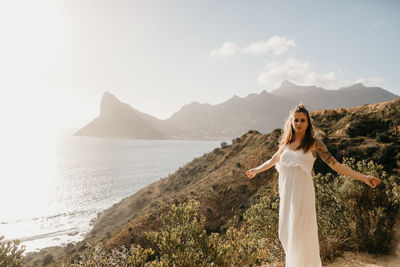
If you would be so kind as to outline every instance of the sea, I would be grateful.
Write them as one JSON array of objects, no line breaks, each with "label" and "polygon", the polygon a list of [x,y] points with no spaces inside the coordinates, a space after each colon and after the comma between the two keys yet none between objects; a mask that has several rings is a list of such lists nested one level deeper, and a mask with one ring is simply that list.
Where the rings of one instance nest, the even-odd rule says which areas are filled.
[{"label": "sea", "polygon": [[52,246],[62,246],[82,240],[91,229],[98,213],[110,207],[115,203],[148,185],[172,174],[187,163],[219,146],[222,141],[151,140],[120,139],[68,136],[13,140],[2,140],[0,155],[1,164],[0,173],[0,236],[4,236],[6,240],[20,240],[25,247],[25,253]]}]

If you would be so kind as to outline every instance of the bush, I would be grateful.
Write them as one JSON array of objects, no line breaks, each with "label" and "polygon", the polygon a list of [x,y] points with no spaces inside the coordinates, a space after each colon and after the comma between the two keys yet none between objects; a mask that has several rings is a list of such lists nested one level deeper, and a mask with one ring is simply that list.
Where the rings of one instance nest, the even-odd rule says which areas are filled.
[{"label": "bush", "polygon": [[219,155],[223,154],[223,152],[219,149],[221,148],[214,148],[213,151],[213,153]]},{"label": "bush", "polygon": [[398,152],[398,151],[395,146],[389,145],[385,145],[380,149],[376,156],[381,163],[387,168],[391,170],[397,167],[397,163],[395,159]]},{"label": "bush", "polygon": [[377,136],[376,140],[378,141],[376,142],[385,143],[389,143],[390,141],[389,135],[386,133],[379,133]]},{"label": "bush", "polygon": [[251,266],[258,262],[265,256],[263,247],[266,244],[259,241],[257,236],[246,228],[237,229],[233,227],[229,227],[224,236],[217,233],[206,234],[205,225],[205,217],[200,214],[198,201],[190,201],[177,206],[173,205],[169,213],[163,220],[163,226],[160,232],[150,233],[149,238],[159,247],[161,256],[160,261],[168,266]]},{"label": "bush", "polygon": [[232,139],[232,144],[233,144],[237,143],[241,141],[241,139],[242,138],[238,137],[234,139]]},{"label": "bush", "polygon": [[400,179],[393,176],[387,178],[382,166],[370,161],[359,161],[356,163],[354,159],[348,158],[344,158],[342,163],[359,172],[381,178],[383,182],[376,188],[372,188],[361,182],[342,175],[333,175],[329,173],[323,177],[320,173],[315,177],[316,195],[316,199],[321,250],[323,258],[332,258],[336,255],[335,251],[352,250],[360,250],[372,253],[389,253],[393,246],[393,240],[396,227],[396,217],[400,208]]},{"label": "bush", "polygon": [[208,257],[211,249],[204,226],[205,218],[199,215],[199,202],[191,202],[178,206],[172,205],[171,209],[167,215],[162,218],[163,226],[158,233],[154,231],[146,233],[146,237],[158,248],[158,252],[160,255],[160,260],[169,266],[175,264],[178,266],[208,266]]},{"label": "bush", "polygon": [[159,232],[152,232],[146,233],[147,238],[158,247],[159,261],[166,266],[248,266],[254,263],[258,247],[255,239],[250,237],[250,234],[241,229],[229,228],[224,236],[217,233],[212,233],[208,236],[205,229],[205,217],[199,213],[199,208],[200,204],[196,201],[189,201],[178,206],[172,205],[170,211],[163,219],[163,225]]},{"label": "bush", "polygon": [[149,257],[155,253],[151,248],[147,249],[142,248],[140,245],[134,246],[132,245],[130,251],[124,247],[120,247],[119,249],[112,249],[111,252],[107,253],[105,251],[100,245],[94,245],[90,243],[86,243],[87,250],[85,253],[81,254],[77,260],[70,265],[73,267],[106,267],[110,266],[131,267],[137,267],[150,266],[154,267],[163,265],[157,265],[156,266],[157,262],[152,262],[146,263]]},{"label": "bush", "polygon": [[45,254],[47,255],[43,258],[42,263],[43,266],[49,265],[50,263],[54,262],[54,257],[50,254]]},{"label": "bush", "polygon": [[0,236],[0,267],[18,267],[23,266],[23,259],[22,254],[23,254],[25,250],[25,246],[20,246],[20,241],[17,240],[13,241],[4,241],[4,236]]},{"label": "bush", "polygon": [[229,146],[227,142],[223,141],[224,142],[221,142],[220,146],[222,147],[220,148],[225,148]]},{"label": "bush", "polygon": [[274,194],[270,191],[268,191],[263,195],[261,196],[257,203],[250,207],[245,213],[243,217],[247,226],[248,230],[252,235],[251,237],[259,242],[260,248],[256,259],[270,262],[278,261],[284,259],[284,252],[278,237],[279,217],[279,204],[280,202],[278,194]]},{"label": "bush", "polygon": [[371,118],[367,116],[362,116],[364,117],[361,117],[357,120],[353,120],[352,124],[346,129],[346,133],[352,138],[358,136],[365,136],[374,137],[378,134],[376,133],[387,130],[390,124],[390,120],[383,120],[375,118]]},{"label": "bush", "polygon": [[233,227],[229,227],[226,232],[225,236],[219,236],[213,233],[210,238],[211,244],[213,244],[215,248],[215,255],[214,266],[253,266],[261,261],[264,255],[262,255],[263,250],[261,246],[265,244],[259,241],[253,233],[249,232],[246,228],[242,228],[238,229]]}]

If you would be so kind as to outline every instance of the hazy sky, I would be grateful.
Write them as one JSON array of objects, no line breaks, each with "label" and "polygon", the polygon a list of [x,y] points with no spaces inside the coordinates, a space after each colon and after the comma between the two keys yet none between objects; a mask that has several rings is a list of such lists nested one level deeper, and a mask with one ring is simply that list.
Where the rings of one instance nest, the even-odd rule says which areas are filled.
[{"label": "hazy sky", "polygon": [[0,4],[0,122],[4,131],[26,133],[34,128],[42,130],[74,132],[98,115],[101,96],[107,89],[121,100],[144,112],[162,119],[167,118],[183,106],[194,101],[215,104],[225,101],[234,95],[243,96],[264,90],[271,91],[286,79],[301,85],[315,84],[330,89],[337,89],[357,82],[380,86],[400,96],[400,79],[398,63],[400,59],[400,1],[344,1],[219,1],[163,0],[121,1],[117,0],[35,1],[2,0]]}]

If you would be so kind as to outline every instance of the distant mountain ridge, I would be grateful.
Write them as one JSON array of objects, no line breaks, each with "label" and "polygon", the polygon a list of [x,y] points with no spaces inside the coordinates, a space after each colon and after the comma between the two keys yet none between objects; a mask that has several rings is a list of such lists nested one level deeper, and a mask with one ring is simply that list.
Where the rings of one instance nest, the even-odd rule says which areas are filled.
[{"label": "distant mountain ridge", "polygon": [[299,86],[288,81],[284,81],[279,88],[272,91],[271,94],[294,102],[302,102],[311,110],[341,108],[345,108],[386,101],[399,97],[379,87],[366,87],[361,82],[348,87],[343,87],[338,90],[328,90],[321,87],[311,86]]},{"label": "distant mountain ridge", "polygon": [[105,92],[102,98],[100,108],[100,115],[76,133],[75,135],[119,138],[152,139],[216,139],[231,138],[241,135],[251,129],[265,133],[281,127],[291,108],[302,101],[310,111],[321,109],[344,108],[358,106],[395,99],[400,97],[379,87],[366,87],[360,83],[334,90],[327,90],[321,87],[311,86],[300,86],[285,80],[277,89],[269,93],[264,90],[259,94],[251,94],[246,97],[235,96],[224,102],[216,105],[206,104],[195,102],[185,105],[166,120],[161,120],[148,114],[143,113],[127,104],[122,102],[109,92]]}]

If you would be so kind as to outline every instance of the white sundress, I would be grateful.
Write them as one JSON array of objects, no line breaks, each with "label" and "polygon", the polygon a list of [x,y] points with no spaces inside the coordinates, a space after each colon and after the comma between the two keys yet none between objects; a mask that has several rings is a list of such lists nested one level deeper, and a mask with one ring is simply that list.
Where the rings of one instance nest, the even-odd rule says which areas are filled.
[{"label": "white sundress", "polygon": [[280,157],[279,161],[275,166],[279,173],[279,194],[280,198],[279,217],[279,238],[285,252],[285,267],[322,267],[319,250],[318,229],[316,216],[315,199],[315,191],[311,173],[315,159],[310,149],[306,154],[303,149],[295,150],[291,150],[287,144]]}]

